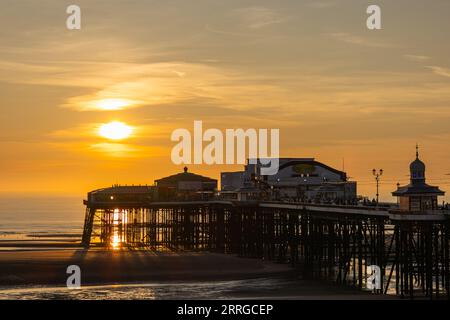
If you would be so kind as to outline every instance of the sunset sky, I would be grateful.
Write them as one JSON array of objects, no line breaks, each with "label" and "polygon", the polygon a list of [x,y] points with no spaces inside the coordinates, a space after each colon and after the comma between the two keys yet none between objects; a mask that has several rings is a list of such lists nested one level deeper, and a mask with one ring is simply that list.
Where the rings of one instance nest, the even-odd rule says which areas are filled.
[{"label": "sunset sky", "polygon": [[[83,195],[90,190],[115,184],[152,184],[155,179],[181,171],[183,167],[173,165],[169,156],[174,143],[170,141],[171,132],[178,128],[192,129],[194,120],[202,120],[205,128],[280,128],[280,154],[284,157],[312,157],[338,169],[345,168],[351,178],[359,182],[358,193],[374,197],[375,189],[371,168],[383,168],[382,200],[394,200],[390,195],[398,183],[407,184],[409,164],[414,158],[416,141],[420,146],[421,158],[427,164],[427,181],[447,191],[446,201],[450,201],[450,17],[450,0],[372,0],[287,0],[283,1],[207,0],[132,0],[128,1],[110,0],[1,0],[0,5],[0,169],[0,194],[42,194]],[[99,127],[113,121],[122,122],[132,128],[131,136],[121,140],[114,140],[99,134]],[[82,12],[82,27],[80,31],[66,30],[66,7],[71,4],[80,5]],[[369,31],[366,27],[366,9],[369,4],[378,4],[382,10],[382,30]],[[188,165],[190,171],[219,178],[220,172],[241,169],[241,165],[227,166]]]}]

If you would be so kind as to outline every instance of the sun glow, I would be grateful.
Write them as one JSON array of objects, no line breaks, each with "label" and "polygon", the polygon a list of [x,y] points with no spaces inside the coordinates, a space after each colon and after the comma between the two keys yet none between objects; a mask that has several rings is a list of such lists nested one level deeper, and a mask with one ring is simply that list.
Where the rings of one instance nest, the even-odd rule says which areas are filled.
[{"label": "sun glow", "polygon": [[131,135],[133,131],[132,127],[127,125],[124,123],[116,121],[101,125],[98,132],[98,134],[101,136],[108,139],[115,140],[119,140],[127,138]]},{"label": "sun glow", "polygon": [[120,237],[116,234],[115,234],[112,239],[111,245],[112,245],[113,250],[116,250],[120,248],[121,244],[119,238]]},{"label": "sun glow", "polygon": [[95,100],[95,105],[97,109],[104,110],[121,110],[133,104],[134,102],[129,100],[119,99],[104,99],[96,101]]},{"label": "sun glow", "polygon": [[114,251],[120,248],[121,247],[121,243],[119,235],[119,232],[117,227],[122,223],[121,217],[121,213],[119,209],[114,209],[113,216],[113,227],[114,225],[113,231],[113,235],[111,241],[111,245]]}]

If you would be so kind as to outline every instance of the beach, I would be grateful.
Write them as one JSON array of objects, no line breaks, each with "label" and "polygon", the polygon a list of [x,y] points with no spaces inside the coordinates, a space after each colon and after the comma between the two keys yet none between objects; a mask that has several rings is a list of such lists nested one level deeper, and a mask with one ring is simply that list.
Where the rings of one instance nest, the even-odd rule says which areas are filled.
[{"label": "beach", "polygon": [[[367,299],[389,299],[393,297],[374,295],[367,292],[336,286],[330,283],[301,279],[298,273],[287,264],[279,264],[258,259],[241,258],[233,255],[210,253],[183,252],[179,253],[120,250],[112,251],[97,249],[86,250],[81,248],[35,249],[25,248],[0,251],[0,299],[221,299],[280,299],[284,300],[297,299],[307,300],[312,299],[350,299],[354,300]],[[81,269],[81,289],[75,290],[66,288],[67,270],[68,265],[78,265]]]},{"label": "beach", "polygon": [[24,250],[4,251],[0,253],[0,285],[19,285],[54,284],[65,285],[68,276],[66,272],[68,265],[78,265],[81,269],[83,284],[98,284],[121,283],[141,281],[195,281],[202,280],[206,281],[253,278],[292,274],[293,270],[286,264],[267,263],[259,259],[244,259],[230,255],[210,253],[194,253],[190,252],[182,253],[164,253],[144,251],[118,251],[74,249],[62,249],[58,250]]}]

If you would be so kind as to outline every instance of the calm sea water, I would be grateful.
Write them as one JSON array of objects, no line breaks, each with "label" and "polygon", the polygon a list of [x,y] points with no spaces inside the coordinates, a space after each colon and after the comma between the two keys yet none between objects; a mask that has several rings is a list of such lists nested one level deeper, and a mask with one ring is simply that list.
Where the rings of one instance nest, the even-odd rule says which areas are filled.
[{"label": "calm sea water", "polygon": [[50,234],[62,235],[81,234],[83,226],[84,212],[84,207],[82,201],[82,197],[29,197],[7,196],[0,196],[0,240],[22,240],[33,239],[32,235],[41,235]]}]

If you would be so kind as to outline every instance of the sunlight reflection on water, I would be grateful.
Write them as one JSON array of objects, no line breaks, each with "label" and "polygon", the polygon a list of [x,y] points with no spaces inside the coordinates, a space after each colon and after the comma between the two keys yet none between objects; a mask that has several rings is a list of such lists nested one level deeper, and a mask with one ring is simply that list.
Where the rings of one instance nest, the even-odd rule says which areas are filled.
[{"label": "sunlight reflection on water", "polygon": [[40,286],[28,287],[19,287],[4,289],[0,289],[0,299],[56,299],[65,300],[72,299],[76,300],[80,299],[111,300],[132,300],[175,299],[228,299],[235,298],[241,294],[251,295],[253,293],[269,293],[281,288],[287,284],[287,280],[283,279],[253,279],[251,280],[244,280],[209,282],[183,283],[167,283],[114,285],[86,286],[79,289],[68,289],[64,287],[44,287]]}]

